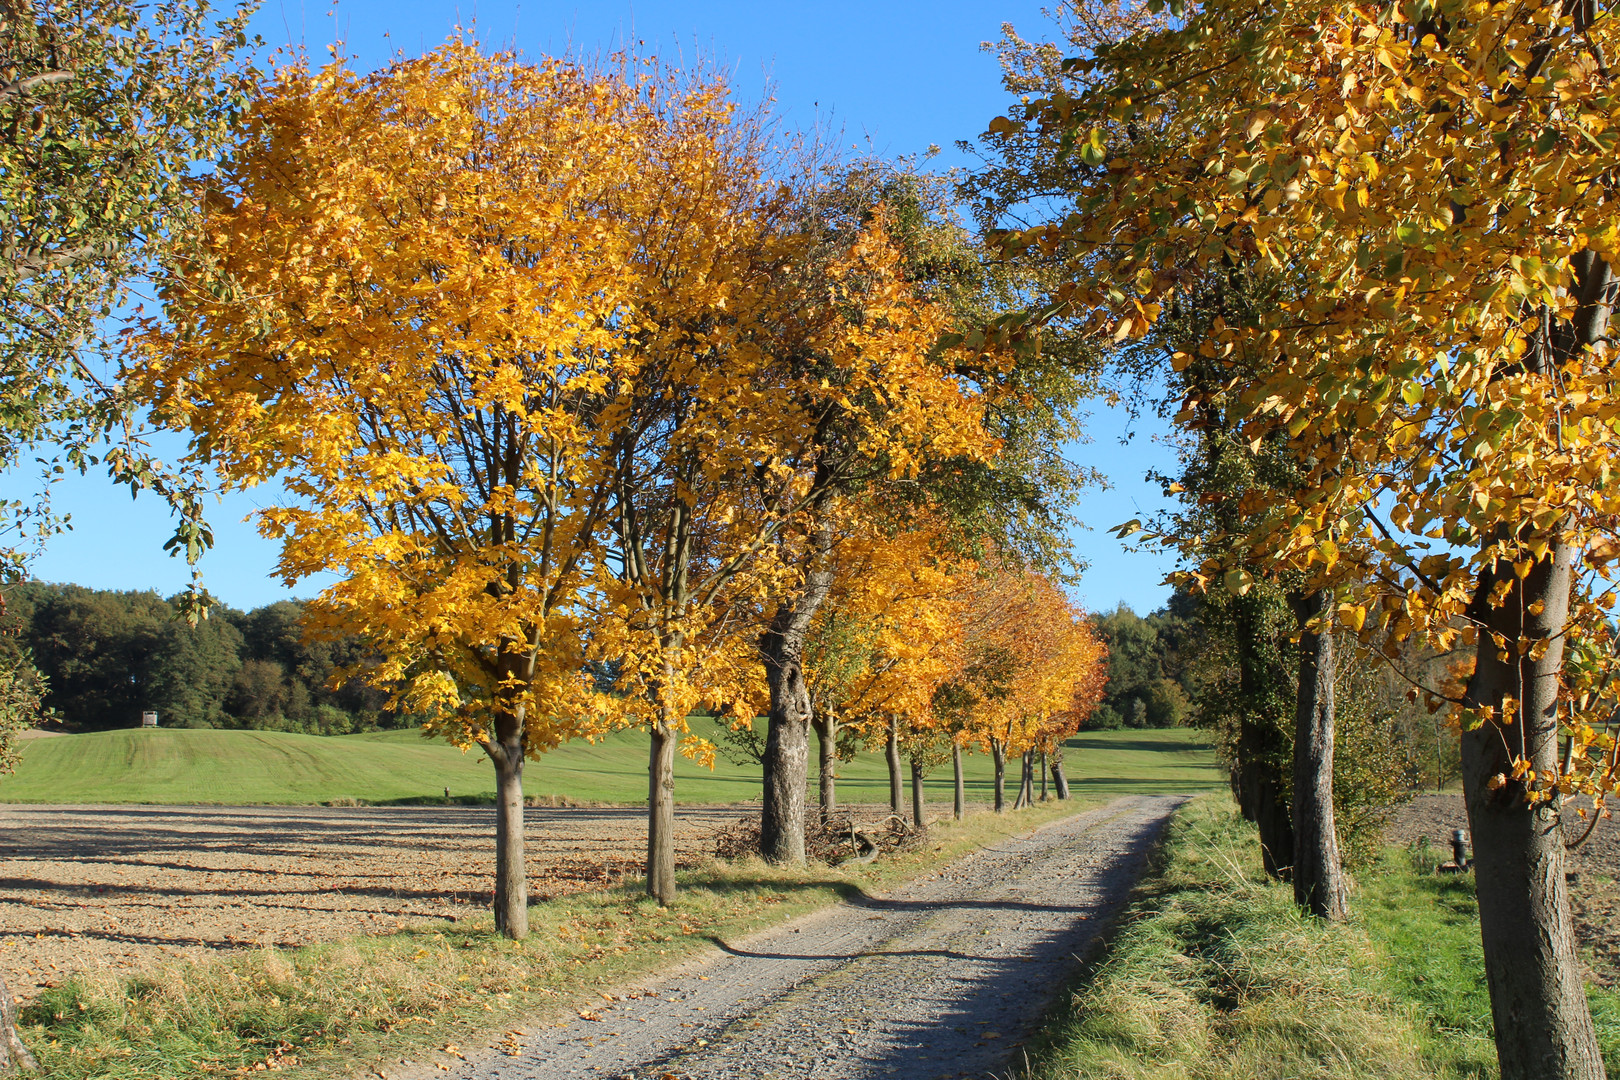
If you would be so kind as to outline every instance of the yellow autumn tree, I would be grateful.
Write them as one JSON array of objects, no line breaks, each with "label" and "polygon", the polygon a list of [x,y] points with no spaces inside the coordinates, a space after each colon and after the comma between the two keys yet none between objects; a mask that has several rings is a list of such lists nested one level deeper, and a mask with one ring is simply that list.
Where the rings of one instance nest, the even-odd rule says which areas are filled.
[{"label": "yellow autumn tree", "polygon": [[817,613],[807,640],[805,674],[819,746],[821,812],[830,815],[835,799],[836,745],[840,723],[848,723],[869,744],[884,746],[889,767],[892,809],[899,815],[902,801],[901,749],[912,751],[914,783],[930,748],[945,753],[950,747],[932,707],[935,690],[960,671],[961,639],[956,612],[962,580],[973,572],[971,562],[950,551],[944,522],[936,515],[912,506],[903,519],[890,502],[871,498],[847,502],[839,515],[840,530],[832,552],[833,579],[825,605]]},{"label": "yellow autumn tree", "polygon": [[[825,197],[825,179],[812,162],[766,140],[756,117],[737,117],[720,95],[698,101],[672,83],[648,82],[648,109],[671,135],[638,166],[641,183],[617,191],[608,213],[633,242],[626,262],[637,284],[614,322],[611,349],[626,373],[600,423],[622,436],[612,450],[613,505],[594,604],[593,650],[619,673],[620,688],[650,731],[648,889],[662,901],[674,897],[673,760],[693,707],[725,705],[741,717],[762,675],[773,705],[802,691],[797,662],[778,647],[811,613],[825,572],[823,507],[851,486],[914,473],[930,455],[979,455],[989,448],[970,393],[932,352],[942,326],[939,308],[907,286],[899,271],[900,255],[881,212],[851,219]],[[802,859],[803,756],[794,844]],[[760,666],[750,675],[738,667],[743,654]],[[766,798],[768,827],[782,805]]]},{"label": "yellow autumn tree", "polygon": [[[624,386],[638,374],[617,346],[644,282],[633,257],[638,238],[618,211],[627,179],[664,180],[647,162],[666,129],[642,82],[558,62],[533,65],[459,41],[364,77],[336,64],[318,73],[288,67],[264,87],[210,193],[207,245],[236,287],[204,292],[182,278],[165,285],[170,328],[151,327],[139,375],[157,416],[193,432],[195,452],[237,487],[279,478],[289,497],[260,515],[263,530],[284,540],[278,569],[289,582],[324,572],[341,576],[311,606],[320,629],[362,635],[380,659],[370,676],[393,691],[395,708],[424,717],[427,730],[488,753],[498,778],[496,925],[514,938],[526,933],[521,780],[524,760],[569,738],[594,735],[619,722],[622,701],[598,692],[586,671],[589,603],[602,591],[602,540],[618,498]],[[724,112],[716,94],[699,95],[690,107]]]},{"label": "yellow autumn tree", "polygon": [[994,809],[1004,811],[1007,755],[1019,755],[1022,766],[1017,802],[1029,798],[1037,755],[1051,755],[1095,707],[1106,679],[1106,648],[1094,635],[1085,617],[1048,577],[1000,559],[987,559],[963,599],[962,621],[966,659],[955,688],[953,710],[960,719],[955,737],[965,745],[975,745],[990,751],[994,766]]},{"label": "yellow autumn tree", "polygon": [[[1065,215],[1004,236],[1008,248],[1062,261],[1070,270],[1049,308],[1123,343],[1185,305],[1217,304],[1206,328],[1175,349],[1175,365],[1208,364],[1216,374],[1187,400],[1187,422],[1212,401],[1237,418],[1243,437],[1279,447],[1301,470],[1289,490],[1258,484],[1246,499],[1260,525],[1222,542],[1255,562],[1292,570],[1336,601],[1313,624],[1339,622],[1394,657],[1407,637],[1474,648],[1477,662],[1460,701],[1465,792],[1476,856],[1484,952],[1503,1079],[1603,1077],[1568,915],[1562,830],[1551,826],[1575,792],[1607,797],[1617,785],[1613,736],[1603,725],[1615,706],[1611,576],[1620,548],[1611,458],[1620,438],[1613,384],[1612,316],[1620,240],[1614,163],[1620,147],[1620,102],[1609,60],[1620,46],[1620,24],[1588,0],[1415,0],[1372,5],[1287,2],[1252,7],[1219,0],[1180,12],[1175,24],[1066,61],[1071,84],[990,125],[1005,138],[1034,127],[1049,133],[1075,178]],[[1223,302],[1245,292],[1260,303]],[[1573,749],[1560,761],[1560,732]]]},{"label": "yellow autumn tree", "polygon": [[802,235],[814,245],[804,281],[808,296],[819,297],[815,336],[779,355],[795,412],[813,420],[795,441],[783,445],[775,467],[806,491],[805,511],[797,526],[798,543],[783,551],[782,562],[796,573],[772,597],[759,643],[770,696],[761,838],[761,856],[776,862],[802,862],[811,702],[803,670],[804,639],[837,574],[832,549],[837,500],[874,492],[890,482],[915,483],[924,470],[945,460],[981,464],[994,459],[1000,443],[986,428],[987,399],[1010,357],[995,356],[970,370],[959,365],[969,354],[944,343],[954,315],[948,300],[912,277],[888,206],[841,202],[836,192],[822,192],[810,205]]}]

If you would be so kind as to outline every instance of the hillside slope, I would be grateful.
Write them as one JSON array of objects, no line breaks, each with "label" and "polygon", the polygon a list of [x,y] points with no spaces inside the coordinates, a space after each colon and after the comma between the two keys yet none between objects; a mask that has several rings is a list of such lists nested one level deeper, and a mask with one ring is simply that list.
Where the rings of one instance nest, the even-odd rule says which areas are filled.
[{"label": "hillside slope", "polygon": [[[493,793],[492,769],[477,751],[466,753],[408,730],[329,737],[246,731],[169,729],[133,729],[27,741],[17,774],[0,780],[0,802],[61,803],[127,803],[306,804],[348,799],[376,802],[455,796],[484,796]],[[1088,733],[1071,740],[1065,755],[1067,770],[1078,790],[1100,794],[1153,793],[1205,790],[1223,783],[1204,735],[1195,731],[1175,730]],[[569,744],[527,765],[524,789],[535,796],[559,795],[574,801],[633,803],[645,801],[647,743],[644,733],[626,730],[595,744]],[[758,772],[733,765],[721,758],[713,771],[681,758],[676,767],[677,799],[690,803],[728,803],[759,798]],[[881,755],[863,754],[840,768],[840,801],[879,802],[887,799],[887,779]],[[991,768],[986,756],[968,757],[969,798],[982,801],[990,798]],[[950,775],[939,769],[927,784],[930,801],[949,800]],[[1009,799],[1016,781],[1016,765],[1009,767]]]}]

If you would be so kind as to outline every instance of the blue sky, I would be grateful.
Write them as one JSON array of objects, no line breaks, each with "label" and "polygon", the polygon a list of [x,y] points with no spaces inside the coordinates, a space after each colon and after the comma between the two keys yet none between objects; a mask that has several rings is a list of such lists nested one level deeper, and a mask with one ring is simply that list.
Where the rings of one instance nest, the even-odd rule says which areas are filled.
[{"label": "blue sky", "polygon": [[[530,56],[613,51],[629,42],[640,52],[706,60],[730,71],[738,96],[755,101],[769,86],[778,116],[792,128],[843,132],[845,143],[882,156],[920,155],[934,144],[943,151],[931,164],[943,168],[967,164],[953,143],[974,137],[1007,106],[994,57],[979,49],[1010,21],[1026,39],[1049,36],[1040,3],[1006,0],[995,3],[931,2],[740,3],[699,0],[680,2],[519,3],[468,0],[463,7],[451,2],[266,0],[253,25],[268,47],[301,46],[317,61],[337,39],[362,70],[379,66],[399,50],[414,56],[448,38],[458,24],[473,27],[486,45],[515,45]],[[1174,459],[1156,423],[1144,420],[1127,443],[1125,413],[1100,401],[1093,406],[1090,443],[1073,448],[1076,459],[1107,474],[1112,489],[1087,495],[1078,514],[1091,529],[1075,533],[1076,548],[1091,566],[1076,593],[1090,610],[1108,610],[1123,600],[1143,613],[1163,603],[1169,592],[1159,583],[1171,564],[1162,556],[1124,551],[1106,529],[1163,505],[1157,489],[1142,480],[1148,469],[1168,470]],[[148,496],[137,500],[94,475],[69,478],[56,485],[56,509],[72,514],[73,532],[53,539],[32,567],[35,577],[102,588],[180,590],[190,578],[185,565],[160,551],[171,530],[165,509]],[[233,607],[250,607],[319,590],[318,581],[287,589],[271,576],[277,548],[240,520],[274,496],[250,493],[231,497],[211,513],[217,545],[202,563],[206,586]],[[6,495],[19,494],[30,476],[5,477]]]}]

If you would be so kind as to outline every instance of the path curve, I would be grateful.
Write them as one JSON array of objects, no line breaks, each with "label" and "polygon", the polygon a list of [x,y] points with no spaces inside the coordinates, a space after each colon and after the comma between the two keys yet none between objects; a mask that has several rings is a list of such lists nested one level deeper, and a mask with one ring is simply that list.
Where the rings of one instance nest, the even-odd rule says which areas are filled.
[{"label": "path curve", "polygon": [[883,897],[834,907],[741,941],[720,944],[719,955],[646,980],[643,994],[592,1008],[598,1020],[573,1019],[528,1036],[520,1055],[483,1057],[433,1075],[469,1080],[751,1080],[935,1080],[1005,1073],[1084,951],[1130,892],[1149,848],[1184,796],[1132,796],[983,849]]}]

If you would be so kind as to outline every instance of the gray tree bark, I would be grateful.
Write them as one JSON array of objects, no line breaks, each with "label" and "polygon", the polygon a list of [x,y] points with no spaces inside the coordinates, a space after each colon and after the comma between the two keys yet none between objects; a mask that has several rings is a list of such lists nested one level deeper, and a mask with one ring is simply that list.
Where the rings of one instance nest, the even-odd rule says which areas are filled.
[{"label": "gray tree bark", "polygon": [[1289,597],[1300,626],[1299,662],[1293,754],[1292,819],[1294,838],[1292,881],[1296,903],[1320,919],[1341,920],[1348,914],[1348,894],[1336,834],[1333,800],[1333,771],[1335,711],[1334,686],[1335,662],[1332,626],[1320,633],[1308,628],[1309,621],[1326,615],[1330,595],[1320,589],[1310,594]]},{"label": "gray tree bark", "polygon": [[920,828],[925,824],[924,803],[923,776],[922,762],[917,758],[912,756],[910,763],[912,806],[913,824]]},{"label": "gray tree bark", "polygon": [[952,748],[953,780],[953,815],[955,820],[962,820],[965,814],[965,785],[961,746],[953,741]]},{"label": "gray tree bark", "polygon": [[524,818],[522,783],[524,756],[522,743],[502,740],[485,746],[496,772],[496,859],[494,915],[497,932],[510,939],[522,939],[528,934]]},{"label": "gray tree bark", "polygon": [[818,795],[819,809],[823,823],[829,822],[836,809],[836,772],[837,756],[836,751],[837,723],[836,716],[829,712],[813,714],[812,725],[817,735],[818,747]]},{"label": "gray tree bark", "polygon": [[802,667],[803,645],[812,620],[830,590],[835,575],[828,559],[832,544],[830,529],[822,528],[815,533],[810,566],[796,595],[779,606],[759,645],[770,695],[770,709],[763,767],[763,799],[760,855],[771,863],[786,864],[804,862],[805,797],[808,780],[808,734],[812,715],[811,702]]},{"label": "gray tree bark", "polygon": [[[497,932],[510,939],[522,939],[528,934],[524,818],[522,779],[526,746],[526,727],[524,711],[521,706],[502,708],[499,697],[493,719],[494,737],[480,744],[494,767],[496,778],[496,857],[493,911]],[[532,678],[532,669],[521,653],[504,641],[498,662],[502,680]]]},{"label": "gray tree bark", "polygon": [[1066,800],[1070,798],[1070,788],[1064,771],[1061,747],[1053,753],[1050,764],[1050,768],[1056,789],[1056,795],[1059,800]]},{"label": "gray tree bark", "polygon": [[[1473,844],[1483,949],[1502,1080],[1604,1080],[1605,1072],[1588,1005],[1568,907],[1565,848],[1556,810],[1552,806],[1528,807],[1524,782],[1510,779],[1513,754],[1525,756],[1538,771],[1558,768],[1557,699],[1575,551],[1560,542],[1521,581],[1507,562],[1481,575],[1471,614],[1480,624],[1475,671],[1464,696],[1471,707],[1493,706],[1498,718],[1462,734],[1463,787]],[[1502,606],[1491,608],[1488,597],[1499,581],[1510,583]],[[1501,723],[1504,697],[1520,701],[1518,716]],[[1534,645],[1518,656],[1521,637]],[[1540,615],[1528,614],[1539,603]],[[1546,650],[1532,660],[1543,642]]]},{"label": "gray tree bark", "polygon": [[901,760],[898,741],[898,717],[889,713],[887,720],[886,748],[885,750],[889,779],[891,813],[899,817],[903,817],[903,783],[901,771]]},{"label": "gray tree bark", "polygon": [[0,1073],[22,1070],[38,1070],[38,1064],[18,1035],[16,1028],[16,1015],[13,997],[3,977],[0,977]]},{"label": "gray tree bark", "polygon": [[1014,810],[1030,805],[1032,793],[1032,751],[1025,751],[1020,757],[1020,773],[1018,793],[1013,806]]},{"label": "gray tree bark", "polygon": [[678,738],[677,729],[662,717],[651,729],[649,761],[649,800],[646,881],[647,894],[665,906],[673,902],[677,893],[675,873],[674,828],[674,786],[673,767]]},{"label": "gray tree bark", "polygon": [[992,737],[991,742],[994,771],[994,796],[993,807],[995,812],[1002,813],[1006,810],[1005,797],[1006,750],[1005,744]]}]

